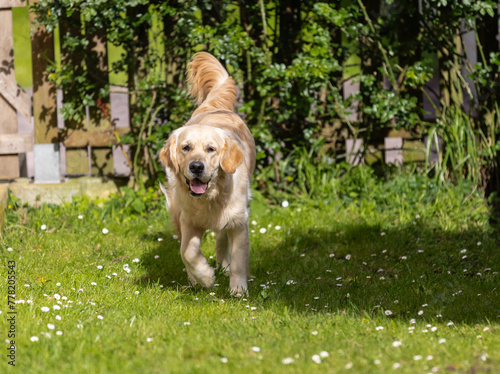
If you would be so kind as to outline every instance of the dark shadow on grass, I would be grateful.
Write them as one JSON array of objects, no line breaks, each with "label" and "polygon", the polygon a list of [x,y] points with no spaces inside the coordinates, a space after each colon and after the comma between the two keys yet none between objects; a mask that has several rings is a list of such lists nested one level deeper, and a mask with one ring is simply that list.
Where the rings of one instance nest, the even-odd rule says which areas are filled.
[{"label": "dark shadow on grass", "polygon": [[[331,230],[293,227],[287,236],[270,246],[256,234],[251,235],[251,273],[254,278],[249,284],[250,300],[269,307],[284,307],[305,314],[351,312],[367,316],[382,314],[389,310],[392,314],[388,318],[414,319],[426,321],[442,320],[457,323],[483,323],[500,320],[500,278],[497,273],[500,256],[498,249],[498,232],[488,234],[479,228],[460,232],[447,232],[429,227],[417,222],[413,225],[383,230],[379,227],[365,224],[345,224],[332,222]],[[142,263],[146,269],[146,275],[138,282],[146,287],[152,283],[160,282],[167,290],[189,285],[179,253],[178,240],[170,239],[159,242],[155,248],[143,256]],[[218,271],[216,278],[217,287],[207,290],[199,287],[189,288],[186,292],[207,293],[214,291],[219,298],[229,298],[227,277]],[[162,236],[172,238],[173,231]],[[146,240],[152,240],[160,234],[155,234]]]},{"label": "dark shadow on grass", "polygon": [[[170,231],[167,233],[150,233],[143,235],[141,239],[149,242],[156,241],[157,245],[153,250],[143,255],[141,262],[147,270],[147,274],[138,281],[144,285],[154,283],[158,283],[167,288],[176,288],[180,286],[187,286],[189,285],[186,273],[183,270],[184,266],[179,253],[180,244],[178,240],[172,238],[174,232]],[[159,236],[166,239],[158,241]]]}]

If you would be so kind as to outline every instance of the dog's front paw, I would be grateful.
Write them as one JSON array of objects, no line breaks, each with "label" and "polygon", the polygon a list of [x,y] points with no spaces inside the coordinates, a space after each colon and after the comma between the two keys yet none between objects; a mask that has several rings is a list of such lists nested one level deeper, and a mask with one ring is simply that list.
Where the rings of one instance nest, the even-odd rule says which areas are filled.
[{"label": "dog's front paw", "polygon": [[185,269],[188,276],[188,279],[192,286],[195,286],[197,283],[197,281],[192,274],[188,267],[185,268]]},{"label": "dog's front paw", "polygon": [[207,264],[194,269],[190,269],[188,273],[197,283],[204,287],[209,288],[213,286],[215,277],[215,272],[213,268]]},{"label": "dog's front paw", "polygon": [[230,285],[231,295],[237,297],[249,296],[246,278],[244,279],[235,279],[231,278],[230,281]]}]

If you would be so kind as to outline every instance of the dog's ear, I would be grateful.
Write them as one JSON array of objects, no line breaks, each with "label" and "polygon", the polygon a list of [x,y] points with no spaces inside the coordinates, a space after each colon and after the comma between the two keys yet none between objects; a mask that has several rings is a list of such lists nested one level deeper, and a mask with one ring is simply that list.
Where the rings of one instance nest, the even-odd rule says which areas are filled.
[{"label": "dog's ear", "polygon": [[159,156],[164,165],[169,168],[175,171],[176,175],[179,171],[179,168],[177,160],[176,152],[177,144],[177,133],[175,130],[170,136],[161,151]]},{"label": "dog's ear", "polygon": [[241,142],[236,138],[228,135],[225,139],[225,144],[222,152],[220,164],[222,169],[229,174],[234,174],[237,168],[242,162],[244,157],[243,148]]}]

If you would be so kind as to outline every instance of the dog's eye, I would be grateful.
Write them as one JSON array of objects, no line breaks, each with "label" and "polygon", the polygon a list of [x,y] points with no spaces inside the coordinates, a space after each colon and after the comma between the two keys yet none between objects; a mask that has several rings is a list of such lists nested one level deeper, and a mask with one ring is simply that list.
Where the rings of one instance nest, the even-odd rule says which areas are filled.
[{"label": "dog's eye", "polygon": [[208,147],[207,147],[206,151],[209,153],[215,152],[215,148],[210,146]]},{"label": "dog's eye", "polygon": [[183,151],[185,152],[189,152],[191,149],[190,145],[186,144],[188,145],[184,145],[182,148]]}]

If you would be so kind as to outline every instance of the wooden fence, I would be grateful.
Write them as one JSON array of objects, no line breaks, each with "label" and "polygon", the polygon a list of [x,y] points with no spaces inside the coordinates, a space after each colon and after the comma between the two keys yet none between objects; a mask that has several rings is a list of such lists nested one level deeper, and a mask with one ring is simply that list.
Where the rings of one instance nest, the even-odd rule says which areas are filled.
[{"label": "wooden fence", "polygon": [[[122,150],[110,145],[120,136],[129,131],[129,115],[128,92],[120,87],[113,88],[109,97],[103,104],[111,116],[96,121],[91,111],[87,110],[86,120],[76,125],[64,123],[59,111],[63,103],[63,95],[49,79],[47,71],[48,63],[55,60],[54,36],[42,27],[34,27],[31,34],[33,77],[33,85],[32,98],[15,83],[14,72],[13,36],[12,25],[12,6],[26,6],[26,0],[0,0],[0,62],[9,69],[0,69],[0,166],[0,180],[10,180],[19,177],[22,169],[19,160],[23,155],[24,169],[24,176],[33,177],[36,183],[60,183],[65,176],[80,175],[130,175],[130,169]],[[93,35],[93,51],[99,58],[98,63],[92,66],[102,78],[105,83],[108,79],[106,44],[101,35]],[[66,30],[78,28],[78,24],[60,26]],[[35,15],[30,12],[30,20],[34,25]],[[75,56],[66,55],[62,57],[69,60]],[[26,134],[18,134],[18,126],[22,130]],[[108,119],[113,117],[113,126]]]},{"label": "wooden fence", "polygon": [[18,127],[17,112],[27,120],[31,120],[31,101],[29,97],[17,84],[15,80],[12,23],[12,7],[24,6],[26,1],[18,0],[0,0],[0,179],[10,179],[20,177],[20,164],[18,154],[25,153],[31,151],[33,143],[29,134],[18,134]]},{"label": "wooden fence", "polygon": [[[89,109],[84,122],[74,126],[63,121],[59,113],[64,98],[48,78],[46,70],[48,61],[55,61],[54,36],[42,27],[34,27],[31,34],[33,77],[32,98],[15,83],[12,26],[12,7],[25,6],[26,0],[0,0],[0,180],[7,180],[19,177],[24,163],[24,176],[33,177],[36,183],[58,183],[67,176],[80,175],[130,175],[130,169],[123,154],[123,150],[109,145],[119,136],[129,131],[129,96],[125,89],[118,87],[112,89],[109,98],[102,103],[111,116],[99,118]],[[426,141],[412,139],[407,133],[393,131],[376,152],[368,152],[366,158],[378,157],[390,164],[400,164],[410,159],[419,160],[423,158]],[[86,65],[95,70],[91,73],[100,76],[103,83],[108,81],[106,34],[87,35],[93,41],[86,57],[71,55],[62,50],[61,55],[63,62],[81,64],[82,58],[93,57],[93,63]],[[436,117],[434,106],[439,106],[440,88],[438,76],[434,76],[428,83],[423,100],[426,121]],[[364,162],[360,152],[366,146],[368,151],[370,146],[363,144],[362,139],[347,139],[345,145],[348,163],[357,164]],[[475,35],[472,31],[463,35],[464,57],[472,67],[477,61],[477,48]],[[80,32],[79,19],[60,24],[61,32]],[[343,88],[345,99],[359,91],[359,83],[346,81]],[[348,119],[355,122],[358,118],[357,107],[355,102]],[[439,157],[439,150],[434,147],[431,159]],[[30,13],[31,22],[35,22],[35,15]],[[108,119],[113,117],[113,125]],[[474,92],[472,83],[469,88]]]}]

